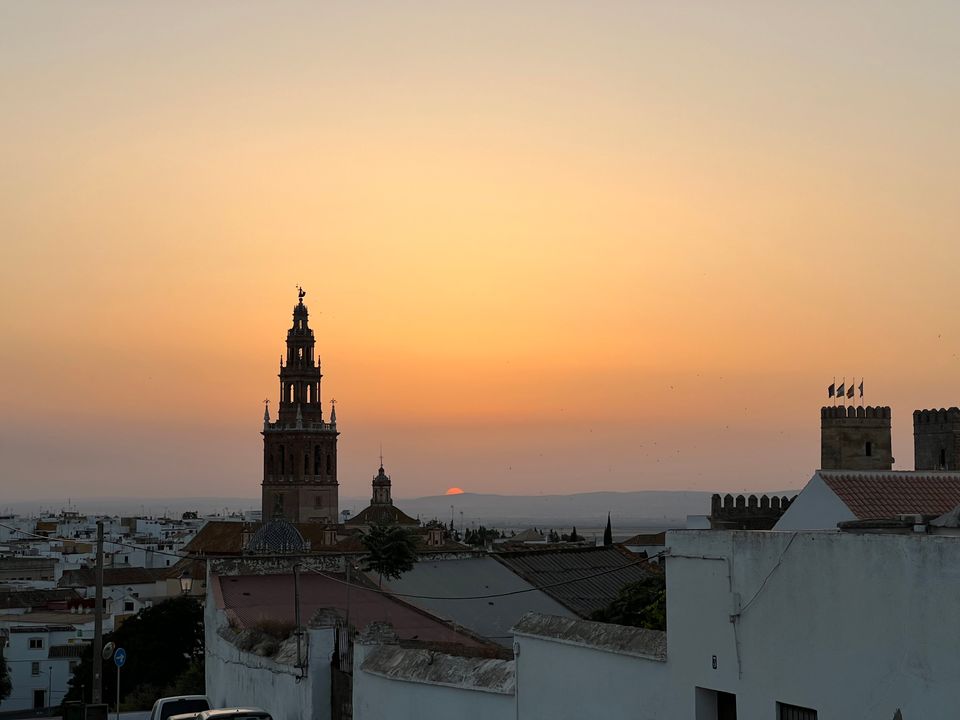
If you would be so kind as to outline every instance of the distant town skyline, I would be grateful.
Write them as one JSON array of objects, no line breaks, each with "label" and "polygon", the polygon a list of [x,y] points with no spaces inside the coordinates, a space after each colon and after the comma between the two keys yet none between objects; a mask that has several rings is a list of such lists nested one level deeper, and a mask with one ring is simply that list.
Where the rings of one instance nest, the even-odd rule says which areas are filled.
[{"label": "distant town skyline", "polygon": [[808,3],[794,7],[709,5],[530,3],[348,5],[283,2],[266,14],[245,3],[191,7],[95,2],[81,5],[8,3],[0,7],[0,224],[5,252],[0,272],[2,502],[88,496],[257,496],[262,473],[262,401],[276,408],[278,363],[299,283],[306,291],[322,367],[324,404],[338,399],[340,494],[364,498],[382,455],[398,498],[442,494],[454,486],[470,493],[526,494],[655,489],[759,491],[802,488],[820,462],[819,412],[830,382],[865,378],[865,402],[892,406],[894,468],[913,468],[912,410],[960,404],[960,322],[949,301],[960,257],[956,188],[960,183],[960,52],[955,39],[960,7],[952,3]]}]

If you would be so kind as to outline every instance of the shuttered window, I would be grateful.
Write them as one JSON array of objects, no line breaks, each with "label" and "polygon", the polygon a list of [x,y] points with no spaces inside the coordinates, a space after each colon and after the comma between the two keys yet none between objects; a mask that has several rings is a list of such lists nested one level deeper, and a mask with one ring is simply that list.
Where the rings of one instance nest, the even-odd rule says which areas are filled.
[{"label": "shuttered window", "polygon": [[816,710],[782,703],[778,703],[778,720],[817,720],[818,716]]}]

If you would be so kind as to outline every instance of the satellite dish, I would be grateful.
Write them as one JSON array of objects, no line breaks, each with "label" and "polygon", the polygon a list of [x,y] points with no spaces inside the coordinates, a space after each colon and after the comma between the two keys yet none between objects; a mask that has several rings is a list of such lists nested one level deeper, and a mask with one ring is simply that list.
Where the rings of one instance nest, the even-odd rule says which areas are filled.
[{"label": "satellite dish", "polygon": [[113,655],[115,646],[113,642],[109,642],[102,648],[102,657],[106,660],[110,659]]}]

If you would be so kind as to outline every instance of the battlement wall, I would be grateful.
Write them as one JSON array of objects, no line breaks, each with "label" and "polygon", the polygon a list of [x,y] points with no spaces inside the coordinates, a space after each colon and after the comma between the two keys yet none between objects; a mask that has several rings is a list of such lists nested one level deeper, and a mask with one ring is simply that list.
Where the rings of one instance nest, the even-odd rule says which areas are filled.
[{"label": "battlement wall", "polygon": [[826,406],[821,408],[821,420],[862,419],[868,419],[885,420],[889,422],[891,418],[891,408],[887,406],[848,406],[841,405],[837,406]]},{"label": "battlement wall", "polygon": [[913,413],[915,470],[960,470],[960,407],[918,410]]},{"label": "battlement wall", "polygon": [[753,495],[745,496],[728,494],[722,497],[718,494],[714,494],[711,499],[711,527],[718,529],[742,529],[763,530],[772,528],[794,499],[783,496]]},{"label": "battlement wall", "polygon": [[960,423],[960,408],[956,407],[947,408],[918,410],[914,411],[913,416],[915,431],[923,431],[930,426],[941,426],[947,424]]}]

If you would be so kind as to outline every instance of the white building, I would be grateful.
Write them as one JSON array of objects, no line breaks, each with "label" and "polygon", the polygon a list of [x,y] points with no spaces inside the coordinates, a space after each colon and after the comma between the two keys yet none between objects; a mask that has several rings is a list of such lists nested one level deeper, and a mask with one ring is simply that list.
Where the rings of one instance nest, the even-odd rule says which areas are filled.
[{"label": "white building", "polygon": [[[79,661],[85,644],[90,641],[85,639],[83,630],[74,625],[35,625],[18,623],[3,623],[8,626],[0,629],[6,641],[3,654],[8,666],[12,688],[10,696],[0,704],[0,712],[38,709],[60,705],[67,691],[69,679],[75,666]],[[17,616],[18,621],[27,618],[28,616]]]},{"label": "white building", "polygon": [[874,471],[818,470],[774,526],[774,530],[783,531],[806,530],[836,530],[839,523],[858,520],[883,519],[894,519],[902,515],[917,514],[927,516],[939,516],[960,505],[960,472],[946,471]]},{"label": "white building", "polygon": [[[666,560],[668,632],[664,633],[536,614],[525,616],[515,628],[515,709],[511,717],[500,703],[491,703],[490,717],[634,720],[831,720],[945,719],[956,717],[956,678],[960,676],[960,654],[956,651],[960,622],[953,598],[960,595],[960,537],[916,532],[909,526],[897,533],[885,526],[878,532],[669,531]],[[439,704],[450,717],[468,717],[478,702],[478,688],[447,685],[441,701],[435,678],[410,654],[391,649],[375,663],[377,648],[364,648],[354,670],[356,720],[385,717],[386,707],[396,709],[390,717],[403,718],[411,702]],[[477,660],[456,671],[468,680],[483,661]],[[376,689],[375,701],[357,696],[362,688]]]}]

